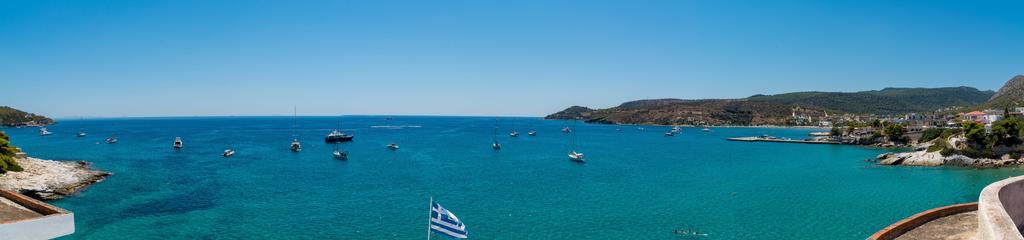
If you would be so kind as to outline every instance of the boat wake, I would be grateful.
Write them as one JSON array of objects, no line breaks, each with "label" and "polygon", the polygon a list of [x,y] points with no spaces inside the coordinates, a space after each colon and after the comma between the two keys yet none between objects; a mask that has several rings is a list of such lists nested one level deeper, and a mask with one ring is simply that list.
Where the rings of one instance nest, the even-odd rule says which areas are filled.
[{"label": "boat wake", "polygon": [[377,126],[371,126],[371,128],[384,128],[393,129],[412,128],[419,128],[423,126],[417,125],[379,125]]}]

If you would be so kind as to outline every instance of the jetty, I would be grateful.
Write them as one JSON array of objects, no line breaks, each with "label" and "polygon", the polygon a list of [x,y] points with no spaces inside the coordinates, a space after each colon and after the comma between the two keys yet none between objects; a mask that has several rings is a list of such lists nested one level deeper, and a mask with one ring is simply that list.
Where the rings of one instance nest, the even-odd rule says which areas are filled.
[{"label": "jetty", "polygon": [[831,144],[838,145],[843,143],[839,141],[823,140],[793,139],[772,137],[768,136],[755,136],[753,137],[745,137],[727,138],[728,141],[756,142],[765,142],[788,143],[816,144]]}]

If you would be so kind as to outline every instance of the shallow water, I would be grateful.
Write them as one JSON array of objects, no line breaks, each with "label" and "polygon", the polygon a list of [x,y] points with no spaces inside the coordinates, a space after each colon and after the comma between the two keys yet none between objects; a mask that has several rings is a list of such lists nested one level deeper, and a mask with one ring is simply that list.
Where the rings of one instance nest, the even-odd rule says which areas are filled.
[{"label": "shallow water", "polygon": [[[490,149],[495,118],[481,117],[397,117],[389,121],[377,116],[340,117],[343,130],[356,135],[355,141],[338,145],[350,154],[349,161],[332,160],[333,147],[321,139],[337,125],[337,117],[299,117],[297,132],[304,148],[299,154],[288,151],[294,119],[287,117],[161,118],[66,120],[49,128],[55,135],[39,137],[35,128],[6,129],[14,143],[37,158],[85,161],[115,175],[75,196],[52,203],[75,212],[77,232],[67,239],[246,238],[305,239],[414,239],[424,237],[430,195],[465,222],[472,239],[687,239],[672,232],[687,228],[709,235],[697,239],[863,239],[875,231],[919,211],[950,204],[976,201],[979,190],[992,181],[1023,173],[1019,168],[977,170],[956,168],[882,167],[863,161],[885,150],[851,146],[729,142],[724,138],[765,134],[802,139],[811,129],[715,128],[709,134],[691,127],[674,137],[661,136],[669,127],[647,126],[643,133],[630,126],[578,124],[577,149],[589,157],[586,165],[567,161],[569,137],[558,130],[571,123],[533,118],[499,118],[501,151]],[[175,152],[170,145],[175,136],[183,137],[185,148]],[[121,142],[104,145],[103,138],[115,133]],[[238,151],[231,159],[219,155],[226,147]],[[384,146],[393,141],[402,145],[399,151],[389,151]],[[518,139],[506,135],[512,128],[523,133]],[[74,137],[79,128],[90,133],[86,138]],[[538,130],[538,137],[526,136],[528,130]]]}]

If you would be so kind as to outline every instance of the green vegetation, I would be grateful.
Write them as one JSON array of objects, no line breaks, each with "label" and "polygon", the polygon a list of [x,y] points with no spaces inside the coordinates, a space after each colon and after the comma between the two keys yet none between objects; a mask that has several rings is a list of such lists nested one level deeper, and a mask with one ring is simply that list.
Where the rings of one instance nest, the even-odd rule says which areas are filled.
[{"label": "green vegetation", "polygon": [[904,136],[907,132],[906,127],[902,124],[891,124],[886,126],[883,130],[883,135],[887,137],[889,141],[894,142],[904,142],[904,143],[908,141],[908,137]]},{"label": "green vegetation", "polygon": [[928,148],[928,151],[941,151],[942,155],[949,155],[958,154],[975,158],[998,158],[1006,153],[1011,156],[1019,156],[1023,153],[1020,146],[1024,141],[1024,119],[1020,118],[1009,118],[992,123],[991,131],[987,133],[983,124],[972,122],[965,122],[961,125],[961,129],[946,129],[937,137],[941,139],[947,139],[951,136],[962,133],[966,141],[966,145],[961,149],[957,149],[949,145],[947,141],[936,141],[935,144]]},{"label": "green vegetation", "polygon": [[9,144],[9,137],[4,132],[0,131],[0,173],[5,173],[8,171],[21,171],[23,170],[17,163],[14,159],[15,154],[17,151],[15,147]]},{"label": "green vegetation", "polygon": [[867,91],[847,93],[843,92],[800,92],[772,95],[756,95],[747,99],[751,101],[765,102],[779,104],[792,105],[832,110],[829,112],[841,112],[859,114],[901,114],[911,112],[928,112],[943,108],[954,106],[972,106],[987,102],[995,93],[991,91],[982,91],[969,87],[949,87],[947,88],[887,88],[875,91]]},{"label": "green vegetation", "polygon": [[32,123],[40,125],[46,125],[54,123],[52,119],[42,116],[30,113],[25,112],[20,110],[5,106],[0,106],[0,126],[22,126],[27,124]]},{"label": "green vegetation", "polygon": [[941,136],[945,129],[933,128],[932,129],[928,129],[922,132],[922,135],[918,141],[922,143],[930,141],[938,138]]}]

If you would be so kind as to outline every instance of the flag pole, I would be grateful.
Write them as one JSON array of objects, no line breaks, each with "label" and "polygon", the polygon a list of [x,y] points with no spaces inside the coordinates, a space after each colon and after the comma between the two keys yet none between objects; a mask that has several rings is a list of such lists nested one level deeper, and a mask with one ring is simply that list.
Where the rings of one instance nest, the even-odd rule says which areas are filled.
[{"label": "flag pole", "polygon": [[430,198],[430,201],[428,205],[428,216],[427,235],[427,240],[430,240],[431,231],[430,226],[431,222],[432,208],[433,201],[432,200],[432,195]]}]

